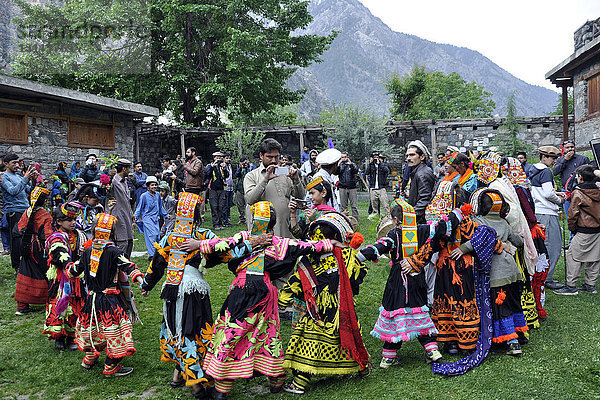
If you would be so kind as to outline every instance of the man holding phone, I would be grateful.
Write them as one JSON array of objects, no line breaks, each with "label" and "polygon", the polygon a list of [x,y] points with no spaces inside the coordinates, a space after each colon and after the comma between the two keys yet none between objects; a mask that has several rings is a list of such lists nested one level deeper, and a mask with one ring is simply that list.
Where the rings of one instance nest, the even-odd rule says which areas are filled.
[{"label": "man holding phone", "polygon": [[[260,165],[255,169],[247,173],[244,179],[244,188],[246,205],[246,219],[249,231],[253,222],[250,216],[250,206],[260,201],[269,201],[273,206],[277,217],[273,231],[276,236],[292,238],[292,234],[289,230],[288,223],[290,214],[288,206],[292,196],[296,198],[304,198],[306,192],[304,186],[299,178],[298,170],[292,167],[287,170],[276,170],[279,162],[282,147],[279,142],[271,138],[267,138],[262,141],[259,149]],[[281,319],[291,320],[292,308],[279,308],[279,314]],[[280,291],[293,271],[291,273],[272,282]],[[282,174],[287,171],[287,175]]]},{"label": "man holding phone", "polygon": [[[298,170],[292,167],[278,167],[282,146],[276,139],[267,138],[260,144],[259,155],[261,162],[258,168],[247,173],[244,179],[244,197],[247,203],[246,210],[247,216],[251,205],[260,201],[268,201],[273,204],[277,217],[277,221],[274,228],[274,235],[292,238],[288,227],[289,211],[288,206],[291,196],[298,198],[304,198],[306,191],[299,178]],[[248,230],[252,221],[247,217]]]}]

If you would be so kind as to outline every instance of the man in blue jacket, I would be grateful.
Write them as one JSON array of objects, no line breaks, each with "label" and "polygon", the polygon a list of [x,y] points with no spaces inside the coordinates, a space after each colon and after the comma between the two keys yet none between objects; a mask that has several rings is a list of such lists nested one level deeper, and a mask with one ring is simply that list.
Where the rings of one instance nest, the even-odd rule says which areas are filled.
[{"label": "man in blue jacket", "polygon": [[[590,164],[589,158],[585,156],[576,153],[575,144],[573,140],[568,140],[563,143],[564,152],[562,156],[558,158],[553,169],[553,175],[561,175],[561,191],[573,189],[566,188],[567,182],[574,173],[577,168],[582,165]],[[563,206],[565,214],[567,213],[570,206],[570,200],[566,200]]]},{"label": "man in blue jacket", "polygon": [[13,230],[18,223],[22,215],[29,206],[29,194],[32,188],[28,185],[31,178],[35,181],[38,173],[31,164],[24,174],[20,173],[19,157],[13,153],[4,155],[3,160],[6,170],[2,176],[2,182],[1,187],[7,218],[10,238],[11,260],[12,267],[17,271],[19,267],[20,259],[20,238],[15,235]]}]

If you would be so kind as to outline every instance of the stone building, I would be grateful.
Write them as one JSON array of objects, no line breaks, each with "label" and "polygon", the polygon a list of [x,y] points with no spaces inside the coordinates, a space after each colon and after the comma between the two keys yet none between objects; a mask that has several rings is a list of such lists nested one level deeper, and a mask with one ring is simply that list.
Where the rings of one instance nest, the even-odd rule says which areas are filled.
[{"label": "stone building", "polygon": [[158,116],[159,110],[153,107],[113,99],[53,86],[0,74],[0,153],[13,152],[21,156],[27,164],[36,161],[42,163],[42,175],[46,177],[55,171],[58,162],[62,161],[67,162],[69,168],[74,161],[85,161],[87,154],[94,153],[101,157],[108,156],[112,154],[133,160],[136,130],[135,126],[143,117]]},{"label": "stone building", "polygon": [[[449,146],[456,146],[463,152],[469,149],[481,151],[495,146],[495,139],[506,132],[503,128],[505,118],[478,118],[474,119],[428,120],[402,121],[390,121],[385,125],[390,135],[390,142],[396,146],[399,151],[395,158],[403,159],[403,152],[407,143],[413,140],[420,139],[434,154],[440,151],[444,151]],[[531,145],[532,149],[544,145],[557,145],[561,144],[563,120],[562,116],[544,116],[540,117],[517,117],[517,121],[520,126],[518,137]]]},{"label": "stone building", "polygon": [[563,96],[563,116],[568,112],[567,91],[569,87],[573,87],[574,130],[572,135],[564,129],[564,138],[574,139],[579,147],[589,147],[589,141],[595,138],[600,138],[600,18],[593,21],[588,21],[579,28],[574,34],[575,44],[575,52],[547,73],[545,77],[558,87],[562,88]]}]

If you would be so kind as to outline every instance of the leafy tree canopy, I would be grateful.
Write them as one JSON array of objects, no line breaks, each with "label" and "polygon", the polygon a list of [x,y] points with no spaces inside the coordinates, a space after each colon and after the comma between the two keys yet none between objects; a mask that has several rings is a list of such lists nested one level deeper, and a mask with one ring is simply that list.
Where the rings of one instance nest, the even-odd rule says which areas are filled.
[{"label": "leafy tree canopy", "polygon": [[322,112],[316,121],[317,123],[325,125],[330,125],[336,129],[331,132],[327,132],[327,136],[332,138],[335,148],[341,151],[347,151],[351,160],[357,164],[368,158],[371,153],[376,150],[388,155],[394,150],[394,146],[389,143],[389,135],[385,128],[386,121],[368,110],[355,106],[336,106]]},{"label": "leafy tree canopy", "polygon": [[437,119],[470,118],[490,117],[495,107],[495,103],[491,99],[492,94],[484,90],[482,86],[474,82],[467,83],[458,73],[445,74],[439,71],[426,71],[424,66],[415,66],[409,73],[400,78],[397,74],[392,75],[384,84],[388,94],[392,96],[392,106],[390,110],[392,118],[400,120]]},{"label": "leafy tree canopy", "polygon": [[238,162],[242,157],[246,157],[251,160],[255,160],[255,154],[265,136],[264,132],[258,131],[247,131],[239,129],[233,129],[224,133],[216,139],[215,143],[218,149],[229,154],[231,154],[233,162]]},{"label": "leafy tree canopy", "polygon": [[187,0],[174,1],[166,0],[68,0],[60,4],[33,5],[21,0],[16,0],[21,7],[24,17],[17,21],[21,39],[20,52],[13,66],[16,75],[65,87],[155,106],[172,114],[179,122],[194,125],[219,124],[222,110],[232,109],[243,115],[251,115],[299,101],[304,92],[287,89],[284,84],[297,68],[316,62],[335,37],[335,32],[328,36],[301,34],[299,30],[306,27],[312,19],[304,0],[215,0],[209,1]]}]

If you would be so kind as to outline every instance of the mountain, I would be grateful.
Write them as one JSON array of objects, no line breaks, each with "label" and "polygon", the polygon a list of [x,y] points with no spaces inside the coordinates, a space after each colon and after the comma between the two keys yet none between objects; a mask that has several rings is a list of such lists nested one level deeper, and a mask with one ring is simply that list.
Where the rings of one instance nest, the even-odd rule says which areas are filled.
[{"label": "mountain", "polygon": [[518,115],[530,116],[547,115],[557,102],[557,92],[524,82],[509,73],[478,52],[467,48],[432,42],[413,35],[393,31],[357,0],[312,0],[308,8],[315,19],[302,33],[325,35],[335,30],[340,32],[328,51],[322,55],[323,62],[299,70],[291,79],[290,86],[294,88],[304,87],[308,90],[300,106],[300,112],[307,119],[314,117],[318,107],[333,103],[338,104],[357,104],[373,110],[379,114],[387,114],[390,107],[390,98],[386,95],[382,84],[391,73],[396,72],[400,75],[410,72],[414,65],[425,65],[428,70],[438,70],[445,73],[456,72],[468,82],[475,81],[492,93],[496,106],[494,113],[505,116],[507,99],[510,93],[515,90]]},{"label": "mountain", "polygon": [[[357,0],[312,0],[308,7],[315,20],[302,32],[313,34],[327,35],[334,30],[340,32],[329,49],[322,55],[323,62],[299,70],[288,80],[288,86],[293,89],[305,88],[307,92],[300,105],[300,112],[305,119],[311,120],[324,109],[336,104],[357,104],[372,110],[381,115],[388,114],[390,103],[382,84],[391,73],[397,72],[400,76],[410,71],[415,64],[426,65],[427,69],[441,71],[445,73],[456,72],[469,82],[474,81],[484,86],[485,90],[492,92],[496,107],[495,114],[504,115],[507,99],[510,93],[515,90],[518,115],[531,116],[547,115],[557,102],[557,94],[551,90],[529,84],[515,77],[478,52],[467,48],[432,42],[413,35],[393,31]],[[10,0],[0,0],[0,71],[5,70],[9,56],[16,51],[16,28],[12,18],[18,14],[19,8]],[[51,0],[26,0],[31,3],[42,4]]]}]

